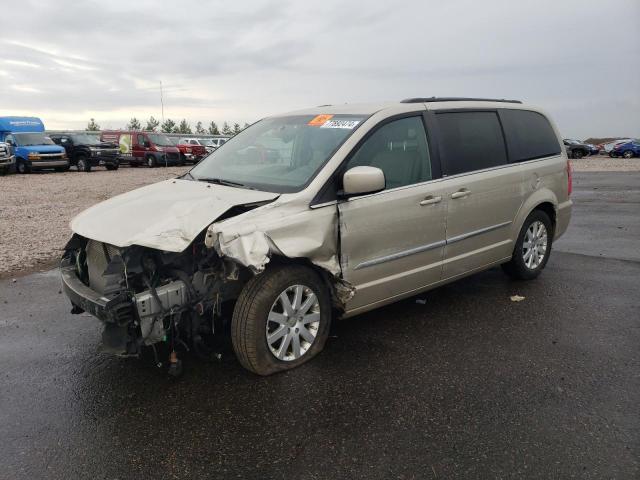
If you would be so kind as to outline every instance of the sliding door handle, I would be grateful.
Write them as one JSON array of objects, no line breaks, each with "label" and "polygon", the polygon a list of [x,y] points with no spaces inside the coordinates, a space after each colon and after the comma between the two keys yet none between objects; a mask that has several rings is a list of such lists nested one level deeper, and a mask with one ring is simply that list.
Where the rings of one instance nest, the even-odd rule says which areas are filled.
[{"label": "sliding door handle", "polygon": [[439,203],[442,199],[442,197],[440,196],[435,196],[428,195],[430,196],[425,197],[425,199],[420,202],[419,205],[422,206],[431,205]]},{"label": "sliding door handle", "polygon": [[469,190],[465,189],[461,189],[451,194],[451,198],[453,199],[457,199],[464,198],[470,195],[471,193]]}]

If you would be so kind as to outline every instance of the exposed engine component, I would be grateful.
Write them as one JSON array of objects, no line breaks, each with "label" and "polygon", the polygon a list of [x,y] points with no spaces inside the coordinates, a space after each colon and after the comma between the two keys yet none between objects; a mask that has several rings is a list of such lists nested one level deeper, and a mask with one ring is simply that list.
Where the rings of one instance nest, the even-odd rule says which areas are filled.
[{"label": "exposed engine component", "polygon": [[154,316],[162,315],[174,308],[181,307],[187,303],[187,288],[184,282],[179,279],[168,284],[154,288],[155,292],[148,290],[134,295],[135,302],[137,309],[138,315],[141,321]]}]

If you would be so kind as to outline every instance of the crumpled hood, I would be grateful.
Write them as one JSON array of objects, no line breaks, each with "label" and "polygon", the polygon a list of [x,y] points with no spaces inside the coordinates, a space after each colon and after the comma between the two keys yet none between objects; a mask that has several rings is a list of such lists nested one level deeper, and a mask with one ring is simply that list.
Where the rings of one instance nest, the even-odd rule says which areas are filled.
[{"label": "crumpled hood", "polygon": [[93,206],[76,216],[70,223],[71,230],[81,236],[120,247],[138,245],[171,252],[181,252],[210,224],[232,207],[273,200],[278,197],[277,193],[257,191],[193,181],[175,179],[152,184],[112,198]]}]

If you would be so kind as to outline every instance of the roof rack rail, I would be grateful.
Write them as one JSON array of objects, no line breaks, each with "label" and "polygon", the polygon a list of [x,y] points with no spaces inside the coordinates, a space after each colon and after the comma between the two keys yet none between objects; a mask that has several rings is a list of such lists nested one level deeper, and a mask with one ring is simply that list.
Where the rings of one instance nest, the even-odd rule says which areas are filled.
[{"label": "roof rack rail", "polygon": [[503,99],[478,98],[456,97],[437,97],[422,97],[402,99],[401,103],[417,103],[440,102],[469,101],[481,101],[492,102],[511,103],[515,103],[519,104],[523,103],[519,100]]}]

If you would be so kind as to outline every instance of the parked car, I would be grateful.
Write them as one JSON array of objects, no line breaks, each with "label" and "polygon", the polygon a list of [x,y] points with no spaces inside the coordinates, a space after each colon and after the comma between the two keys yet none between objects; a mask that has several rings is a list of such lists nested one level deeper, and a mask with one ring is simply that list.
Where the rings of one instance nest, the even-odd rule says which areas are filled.
[{"label": "parked car", "polygon": [[615,146],[615,145],[628,142],[634,140],[632,139],[620,139],[604,144],[603,148],[604,152],[608,154],[613,157],[612,152]]},{"label": "parked car", "polygon": [[636,156],[640,156],[640,140],[636,139],[629,141],[618,143],[614,146],[610,154],[613,157],[617,157],[632,158]]},{"label": "parked car", "polygon": [[[322,351],[333,318],[354,316],[500,264],[513,278],[530,280],[539,276],[549,259],[553,242],[565,232],[570,221],[572,180],[570,165],[556,128],[541,111],[516,101],[420,98],[390,104],[323,106],[267,118],[250,126],[181,177],[150,185],[95,205],[72,220],[73,237],[66,246],[61,265],[63,285],[75,313],[88,312],[104,322],[104,340],[111,351],[136,355],[143,346],[165,341],[170,349],[170,372],[180,372],[177,345],[189,344],[194,352],[207,353],[207,337],[223,335],[228,321],[233,347],[241,365],[261,376],[296,367]],[[263,155],[265,144],[278,155]]]},{"label": "parked car", "polygon": [[104,165],[107,170],[117,170],[119,167],[119,158],[120,154],[118,145],[112,142],[102,142],[97,135],[82,133],[71,132],[67,133],[57,133],[49,135],[53,142],[65,148],[71,166],[75,166],[79,172],[90,172],[92,167],[100,165]]},{"label": "parked car", "polygon": [[207,149],[202,144],[198,143],[196,139],[186,138],[180,138],[176,140],[176,146],[180,151],[182,162],[198,163],[203,157],[207,155]]},{"label": "parked car", "polygon": [[207,139],[216,147],[214,148],[218,148],[228,141],[230,137],[215,137],[217,138],[213,138]]},{"label": "parked car", "polygon": [[15,164],[15,157],[13,154],[12,147],[7,144],[3,142],[0,142],[0,175],[4,175],[12,171]]},{"label": "parked car", "polygon": [[128,163],[131,167],[136,167],[144,164],[151,168],[164,165],[178,165],[181,163],[180,152],[171,140],[165,134],[161,133],[137,131],[103,131],[101,135],[101,141],[105,142],[114,143],[119,146],[120,156],[120,162]]},{"label": "parked car", "polygon": [[598,155],[600,151],[600,147],[599,145],[587,144],[589,143],[585,144],[588,146],[589,150],[589,155]]},{"label": "parked car", "polygon": [[591,151],[590,146],[577,140],[569,139],[564,139],[563,142],[569,158],[579,159],[589,155]]},{"label": "parked car", "polygon": [[41,119],[34,117],[23,117],[9,116],[0,118],[0,140],[10,146],[14,153],[17,172],[29,174],[32,170],[53,168],[57,171],[63,171],[69,169],[69,163],[64,148],[54,144],[54,142],[44,134],[45,129]]}]

